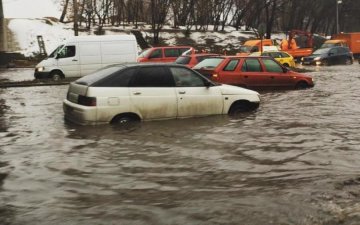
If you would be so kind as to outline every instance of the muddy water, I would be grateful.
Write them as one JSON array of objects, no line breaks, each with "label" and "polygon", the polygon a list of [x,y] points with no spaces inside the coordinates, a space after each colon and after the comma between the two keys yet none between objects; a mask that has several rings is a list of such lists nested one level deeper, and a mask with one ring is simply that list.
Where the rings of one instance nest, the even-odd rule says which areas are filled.
[{"label": "muddy water", "polygon": [[316,85],[313,89],[298,91],[274,91],[262,93],[262,103],[258,111],[235,120],[230,119],[226,116],[215,116],[203,118],[150,122],[146,122],[126,130],[111,126],[83,127],[65,123],[63,119],[62,100],[66,96],[67,86],[37,87],[0,89],[0,224],[11,225],[84,224],[208,224],[281,225],[285,224],[318,225],[360,225],[360,115],[359,96],[360,76],[358,63],[350,66],[338,66],[314,69],[310,74],[315,78]]}]

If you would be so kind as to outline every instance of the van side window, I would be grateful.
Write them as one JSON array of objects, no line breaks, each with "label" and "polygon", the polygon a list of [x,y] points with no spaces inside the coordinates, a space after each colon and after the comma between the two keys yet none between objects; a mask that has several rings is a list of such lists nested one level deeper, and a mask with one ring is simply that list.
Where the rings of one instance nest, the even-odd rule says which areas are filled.
[{"label": "van side window", "polygon": [[74,57],[76,53],[76,47],[74,46],[65,46],[59,53],[58,51],[57,58],[63,58]]},{"label": "van side window", "polygon": [[246,72],[260,72],[262,71],[261,66],[258,60],[256,59],[246,59],[243,64],[242,67],[241,71]]},{"label": "van side window", "polygon": [[159,67],[141,67],[136,73],[134,79],[131,80],[130,85],[132,87],[174,87],[174,80],[170,72],[167,68]]},{"label": "van side window", "polygon": [[177,57],[181,54],[179,54],[179,49],[164,49],[165,55],[165,57]]},{"label": "van side window", "polygon": [[162,50],[160,49],[156,49],[150,54],[149,58],[162,58]]}]

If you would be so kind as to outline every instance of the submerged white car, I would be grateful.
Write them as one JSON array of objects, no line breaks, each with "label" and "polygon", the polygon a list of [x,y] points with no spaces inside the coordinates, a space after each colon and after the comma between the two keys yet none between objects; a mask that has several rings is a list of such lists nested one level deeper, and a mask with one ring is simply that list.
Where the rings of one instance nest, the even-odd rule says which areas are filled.
[{"label": "submerged white car", "polygon": [[222,114],[234,115],[246,111],[254,110],[258,108],[260,101],[260,96],[257,92],[239,87],[214,83],[195,71],[181,65],[173,64],[125,64],[121,65],[116,65],[105,68],[94,73],[83,77],[70,84],[68,90],[67,97],[63,102],[63,107],[65,119],[74,123],[84,125],[92,125],[106,123],[123,123],[131,121],[167,119],[181,118]]}]

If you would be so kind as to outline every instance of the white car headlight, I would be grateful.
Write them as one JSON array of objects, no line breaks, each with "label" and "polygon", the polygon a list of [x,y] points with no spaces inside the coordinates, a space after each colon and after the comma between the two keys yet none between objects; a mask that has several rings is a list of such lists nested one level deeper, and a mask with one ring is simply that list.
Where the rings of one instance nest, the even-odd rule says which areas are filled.
[{"label": "white car headlight", "polygon": [[316,57],[315,56],[314,61],[318,61],[321,60],[321,57]]}]

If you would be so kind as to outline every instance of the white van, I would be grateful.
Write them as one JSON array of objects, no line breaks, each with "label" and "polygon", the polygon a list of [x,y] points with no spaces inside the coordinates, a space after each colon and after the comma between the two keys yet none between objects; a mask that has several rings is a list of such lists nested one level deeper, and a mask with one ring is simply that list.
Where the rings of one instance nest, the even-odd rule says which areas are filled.
[{"label": "white van", "polygon": [[108,65],[129,62],[136,62],[138,48],[135,36],[131,35],[105,35],[103,36],[76,36],[68,40],[63,44],[59,46],[45,59],[36,66],[34,75],[36,79],[43,78],[51,78],[54,80],[58,80],[70,77],[81,77]]}]

